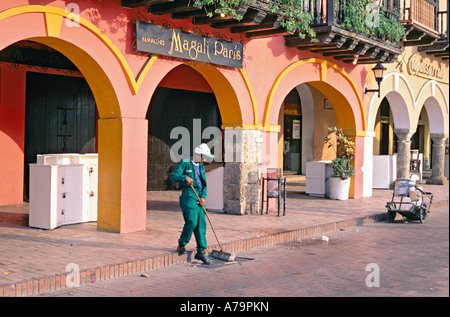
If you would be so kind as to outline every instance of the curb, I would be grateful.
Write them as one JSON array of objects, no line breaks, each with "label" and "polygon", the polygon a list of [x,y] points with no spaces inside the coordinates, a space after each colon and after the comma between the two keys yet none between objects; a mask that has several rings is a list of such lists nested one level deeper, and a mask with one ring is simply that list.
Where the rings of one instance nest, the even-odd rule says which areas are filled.
[{"label": "curb", "polygon": [[[0,285],[0,297],[23,297],[48,293],[73,287],[74,286],[66,285],[78,281],[78,285],[84,285],[123,276],[154,270],[160,268],[191,262],[193,255],[193,251],[189,251],[180,257],[177,252],[141,259],[132,260],[120,263],[85,269],[77,271],[67,272],[39,278],[34,278],[11,284]],[[226,243],[222,245],[224,251],[229,252],[236,252],[307,238],[314,237],[323,234],[375,223],[387,220],[387,212],[383,212],[339,221],[286,231],[258,236]],[[449,205],[449,200],[445,200],[434,203],[432,209],[444,207]],[[207,247],[206,253],[209,254],[216,246]]]}]

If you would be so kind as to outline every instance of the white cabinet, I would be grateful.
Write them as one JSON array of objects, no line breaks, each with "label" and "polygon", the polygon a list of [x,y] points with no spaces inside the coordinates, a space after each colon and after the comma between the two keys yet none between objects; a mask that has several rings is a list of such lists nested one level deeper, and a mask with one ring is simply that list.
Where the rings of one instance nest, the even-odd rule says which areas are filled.
[{"label": "white cabinet", "polygon": [[84,166],[84,176],[86,183],[84,190],[85,198],[88,202],[88,213],[83,221],[97,221],[97,207],[98,185],[98,154],[85,154],[80,156],[79,163]]},{"label": "white cabinet", "polygon": [[306,162],[306,194],[320,196],[328,196],[329,192],[329,178],[332,172],[331,165],[331,161],[313,161],[309,162]]},{"label": "white cabinet", "polygon": [[373,168],[372,187],[378,189],[389,189],[392,184],[393,184],[397,177],[396,172],[397,174],[397,158],[396,154],[392,155],[373,155]]},{"label": "white cabinet", "polygon": [[85,155],[73,154],[38,155],[37,164],[30,164],[30,199],[29,226],[39,228],[48,229],[52,229],[62,225],[72,224],[97,220],[97,176],[98,158],[97,154],[87,154]]}]

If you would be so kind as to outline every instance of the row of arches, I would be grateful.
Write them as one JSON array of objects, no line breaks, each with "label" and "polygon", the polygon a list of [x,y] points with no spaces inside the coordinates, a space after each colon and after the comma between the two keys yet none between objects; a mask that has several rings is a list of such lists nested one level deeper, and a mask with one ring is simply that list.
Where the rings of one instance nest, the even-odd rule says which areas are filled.
[{"label": "row of arches", "polygon": [[382,87],[383,94],[379,97],[375,93],[369,101],[368,108],[368,129],[373,131],[375,126],[376,115],[382,100],[385,98],[389,101],[394,119],[394,124],[397,129],[415,130],[423,107],[426,109],[429,119],[433,123],[430,127],[432,133],[436,133],[444,134],[448,129],[448,120],[445,120],[449,112],[449,103],[443,87],[440,83],[434,80],[430,80],[423,84],[423,85],[416,94],[407,79],[403,74],[396,72],[392,72],[387,74],[383,80]]},{"label": "row of arches", "polygon": [[[221,118],[222,127],[250,129],[263,129],[264,133],[279,132],[279,113],[285,97],[293,89],[304,83],[322,92],[331,103],[335,111],[337,124],[356,138],[365,136],[365,131],[371,130],[379,102],[372,97],[369,105],[367,117],[361,93],[362,89],[345,71],[329,61],[313,58],[298,61],[285,66],[275,77],[268,92],[262,92],[252,85],[253,75],[243,70],[224,70],[205,64],[172,60],[156,56],[135,58],[135,62],[130,64],[121,51],[99,28],[87,20],[80,17],[77,27],[69,27],[64,21],[70,17],[70,13],[63,9],[49,6],[33,5],[11,8],[0,12],[0,28],[2,35],[0,50],[18,41],[27,40],[45,45],[62,53],[74,63],[88,83],[96,102],[98,114],[99,191],[99,228],[117,232],[125,232],[145,229],[146,201],[146,170],[148,124],[146,118],[150,101],[162,80],[173,70],[182,65],[192,68],[206,80],[216,99]],[[355,165],[357,171],[353,183],[353,191],[358,192],[364,176],[361,169],[364,163],[364,141],[358,138]],[[432,115],[440,116],[441,124],[432,128],[448,130],[448,122],[443,122],[441,105],[446,104],[448,114],[448,102],[430,100],[425,103]],[[278,157],[270,151],[267,166],[276,165]],[[439,96],[441,88],[438,84],[432,83],[425,89],[431,89]],[[23,152],[23,143],[16,138],[7,136]],[[387,97],[397,104],[399,96],[392,92]],[[393,85],[399,85],[399,76],[390,76],[385,79],[394,80]],[[267,94],[264,104],[260,101],[263,94]],[[407,108],[399,107],[400,111],[408,113]],[[8,130],[1,130],[1,134],[7,134]],[[362,70],[361,77],[368,75]],[[405,118],[400,113],[396,118]],[[406,125],[402,120],[398,125]],[[12,29],[16,32],[6,32]]]}]

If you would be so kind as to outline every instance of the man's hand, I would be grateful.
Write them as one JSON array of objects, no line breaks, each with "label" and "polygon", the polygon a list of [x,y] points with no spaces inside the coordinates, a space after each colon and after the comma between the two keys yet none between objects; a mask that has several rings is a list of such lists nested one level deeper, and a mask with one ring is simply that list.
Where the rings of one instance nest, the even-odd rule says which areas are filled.
[{"label": "man's hand", "polygon": [[188,185],[193,185],[193,179],[187,176],[186,176],[185,180]]},{"label": "man's hand", "polygon": [[201,206],[204,206],[205,204],[205,199],[204,198],[200,198],[200,201],[197,203]]}]

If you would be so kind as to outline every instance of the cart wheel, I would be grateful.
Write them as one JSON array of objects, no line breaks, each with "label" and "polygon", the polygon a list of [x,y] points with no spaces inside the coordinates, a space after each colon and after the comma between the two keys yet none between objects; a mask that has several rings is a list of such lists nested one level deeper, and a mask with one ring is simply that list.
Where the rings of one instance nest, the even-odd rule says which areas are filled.
[{"label": "cart wheel", "polygon": [[395,219],[396,213],[397,212],[389,211],[388,212],[388,221],[391,223],[393,223]]},{"label": "cart wheel", "polygon": [[427,215],[427,210],[423,208],[420,208],[420,222],[423,223],[426,221]]}]

